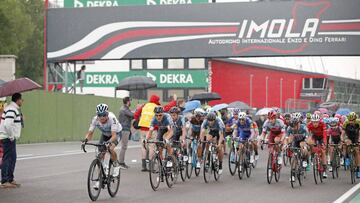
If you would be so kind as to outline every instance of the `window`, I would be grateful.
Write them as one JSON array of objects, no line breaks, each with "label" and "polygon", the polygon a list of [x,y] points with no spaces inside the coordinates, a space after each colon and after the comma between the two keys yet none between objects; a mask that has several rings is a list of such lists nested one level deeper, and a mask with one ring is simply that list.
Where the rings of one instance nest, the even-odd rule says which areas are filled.
[{"label": "window", "polygon": [[168,92],[167,96],[168,95],[167,101],[169,101],[173,99],[173,95],[176,94],[177,98],[180,99],[184,99],[185,94],[184,89],[169,89]]},{"label": "window", "polygon": [[143,69],[143,64],[142,60],[131,60],[130,68],[133,69]]},{"label": "window", "polygon": [[303,81],[303,89],[309,89],[310,87],[310,78],[304,78]]},{"label": "window", "polygon": [[163,59],[148,59],[147,62],[147,69],[163,69],[164,67]]},{"label": "window", "polygon": [[184,59],[168,59],[168,69],[184,69]]},{"label": "window", "polygon": [[313,78],[312,81],[312,88],[315,89],[323,89],[324,83],[324,79],[322,78]]},{"label": "window", "polygon": [[148,99],[152,96],[150,95],[154,95],[152,94],[159,96],[160,98],[160,102],[163,101],[164,101],[163,94],[163,90],[155,89],[151,89],[147,90],[147,95]]},{"label": "window", "polygon": [[205,59],[203,58],[191,58],[193,59],[189,59],[189,69],[205,69],[206,65],[205,67]]}]

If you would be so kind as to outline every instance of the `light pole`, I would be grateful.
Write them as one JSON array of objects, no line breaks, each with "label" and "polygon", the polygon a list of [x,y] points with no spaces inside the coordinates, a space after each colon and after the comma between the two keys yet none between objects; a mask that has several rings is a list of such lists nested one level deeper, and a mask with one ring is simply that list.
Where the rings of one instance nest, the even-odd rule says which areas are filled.
[{"label": "light pole", "polygon": [[281,78],[280,81],[280,108],[282,108],[282,88],[283,82],[283,78]]},{"label": "light pole", "polygon": [[297,80],[294,80],[294,93],[293,97],[294,101],[294,108],[295,110],[296,102],[296,86]]}]

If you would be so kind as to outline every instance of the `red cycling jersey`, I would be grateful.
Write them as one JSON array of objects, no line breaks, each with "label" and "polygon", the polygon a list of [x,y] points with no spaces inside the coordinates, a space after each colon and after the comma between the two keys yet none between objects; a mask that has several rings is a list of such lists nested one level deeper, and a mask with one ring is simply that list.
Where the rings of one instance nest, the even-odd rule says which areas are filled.
[{"label": "red cycling jersey", "polygon": [[325,145],[327,142],[327,129],[326,124],[322,121],[320,121],[317,127],[314,127],[313,123],[311,121],[307,126],[308,130],[315,138],[319,139],[323,138],[323,141]]}]

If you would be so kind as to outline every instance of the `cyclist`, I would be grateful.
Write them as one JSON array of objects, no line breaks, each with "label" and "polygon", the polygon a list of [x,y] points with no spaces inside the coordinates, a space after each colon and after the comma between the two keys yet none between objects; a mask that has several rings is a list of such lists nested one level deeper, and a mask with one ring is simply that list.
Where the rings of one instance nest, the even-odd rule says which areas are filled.
[{"label": "cyclist", "polygon": [[324,168],[323,177],[323,178],[327,178],[326,168],[327,164],[326,152],[327,134],[326,124],[322,121],[321,122],[320,115],[318,114],[313,114],[311,118],[311,123],[308,124],[308,130],[310,135],[307,141],[307,142],[310,146],[312,152],[312,146],[315,145],[321,145],[322,147],[321,152],[322,150],[322,157],[321,161]]},{"label": "cyclist", "polygon": [[[196,139],[198,140],[200,138],[201,126],[204,120],[206,113],[202,108],[198,108],[194,110],[194,117],[193,115],[190,119],[190,125],[191,125],[189,133],[190,134],[192,139]],[[201,146],[198,146],[198,150],[197,148],[198,154],[198,161],[196,165],[197,169],[201,167],[200,161],[202,156],[201,153],[202,151]],[[191,143],[189,143],[189,147],[191,153],[192,150],[191,147]]]},{"label": "cyclist", "polygon": [[[307,160],[308,162],[309,152],[305,141],[308,135],[308,131],[305,124],[302,124],[299,118],[295,117],[292,117],[290,121],[288,129],[287,127],[288,143],[293,147],[299,148],[301,149],[302,159],[302,167],[306,169],[308,165]],[[291,177],[291,181],[295,181],[295,177]]]},{"label": "cyclist", "polygon": [[[157,133],[156,140],[159,141],[163,141],[165,140],[167,144],[168,144],[173,135],[173,131],[172,126],[173,126],[173,122],[170,115],[166,113],[164,113],[164,108],[161,106],[156,106],[154,109],[155,116],[153,118],[150,124],[150,126],[149,131],[148,131],[146,136],[146,140],[149,140],[152,136],[152,134],[155,130]],[[150,153],[149,158],[152,159],[154,150],[150,150]],[[167,167],[171,167],[172,163],[171,162],[167,162]],[[168,151],[169,154],[170,152],[170,147],[166,146],[166,148]],[[164,154],[160,153],[160,157],[163,161],[163,155]],[[162,151],[162,148],[158,150]]]},{"label": "cyclist", "polygon": [[[92,140],[93,134],[96,127],[101,131],[101,135],[99,143],[102,144],[104,143],[109,144],[111,155],[111,159],[113,163],[114,167],[114,172],[113,176],[115,177],[119,175],[119,170],[120,166],[117,160],[117,155],[115,149],[121,137],[121,133],[122,127],[113,112],[109,112],[108,104],[101,103],[96,106],[96,116],[92,120],[88,131],[83,142],[84,143],[88,142],[88,141]],[[94,189],[99,189],[99,181],[94,185]]]},{"label": "cyclist", "polygon": [[[329,141],[332,144],[340,144],[341,139],[342,129],[339,125],[339,119],[337,118],[330,118],[329,123],[328,133]],[[334,147],[332,146],[329,147],[330,161],[334,160],[333,159],[333,155]],[[329,172],[332,172],[332,168],[330,165],[329,170]],[[340,161],[342,160],[343,162],[343,159],[340,159]]]},{"label": "cyclist", "polygon": [[283,121],[286,127],[288,127],[290,123],[291,115],[290,113],[285,113],[283,117],[285,119]]},{"label": "cyclist", "polygon": [[312,114],[310,113],[306,113],[306,125],[310,123],[311,122],[311,118]]},{"label": "cyclist", "polygon": [[[255,132],[253,128],[253,123],[247,116],[245,112],[240,112],[239,115],[239,119],[233,126],[235,127],[236,131],[236,135],[239,139],[240,143],[239,148],[239,154],[242,149],[243,145],[242,143],[245,141],[249,140],[251,144],[250,151],[255,151],[255,155],[256,155],[258,159],[257,147],[254,142],[253,140],[255,139]],[[250,163],[254,163],[254,157],[252,156],[250,156]]]},{"label": "cyclist", "polygon": [[[172,140],[175,141],[181,141],[181,147],[184,147],[186,142],[185,141],[186,135],[185,118],[181,115],[179,115],[181,111],[179,107],[172,107],[169,111],[170,114],[172,119],[173,125],[173,135]],[[170,148],[170,153],[173,154],[173,150],[171,149]]]},{"label": "cyclist", "polygon": [[234,108],[232,111],[233,116],[226,122],[225,129],[225,135],[226,141],[228,146],[230,146],[231,142],[231,138],[234,132],[232,126],[237,123],[239,119],[239,115],[240,109],[238,108]]},{"label": "cyclist", "polygon": [[[223,134],[225,126],[224,125],[220,118],[217,118],[215,113],[214,112],[210,112],[207,116],[203,123],[202,122],[201,129],[200,138],[203,142],[204,141],[206,137],[206,140],[211,141],[216,138],[217,144],[217,149],[219,161],[219,174],[221,175],[223,170],[222,167],[222,163],[224,154],[223,150],[224,136]],[[205,146],[208,147],[208,146],[209,145]]]},{"label": "cyclist", "polygon": [[[277,118],[277,113],[274,111],[270,111],[268,114],[268,120],[266,120],[263,126],[263,132],[262,130],[261,141],[265,140],[265,136],[269,131],[268,142],[272,144],[274,143],[278,144],[283,142],[285,133],[285,126],[282,120]],[[278,150],[279,154],[278,159],[278,164],[282,164],[282,158],[281,147],[275,149]],[[272,146],[268,147],[271,151],[272,147]]]},{"label": "cyclist", "polygon": [[[346,153],[347,151],[347,146],[351,144],[354,144],[359,142],[360,121],[357,117],[356,112],[352,112],[347,116],[347,120],[343,123],[343,129],[342,138],[344,141],[346,146],[344,148],[344,154],[346,154],[346,157],[348,157]],[[359,146],[355,146],[355,161],[358,167],[357,178],[360,178],[360,174],[359,169],[360,165]],[[349,159],[347,158],[344,164],[349,165]]]}]

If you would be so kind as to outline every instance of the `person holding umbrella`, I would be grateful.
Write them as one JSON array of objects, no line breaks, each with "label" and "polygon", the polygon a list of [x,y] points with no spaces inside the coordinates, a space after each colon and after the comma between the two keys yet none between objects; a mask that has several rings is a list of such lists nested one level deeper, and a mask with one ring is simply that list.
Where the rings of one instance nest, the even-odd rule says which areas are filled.
[{"label": "person holding umbrella", "polygon": [[1,169],[1,188],[13,188],[20,187],[20,184],[14,180],[14,174],[17,156],[16,151],[16,140],[20,138],[21,134],[22,124],[21,126],[22,118],[20,108],[23,103],[22,95],[20,93],[16,93],[12,95],[11,103],[7,106],[6,106],[2,115],[2,120],[0,124],[0,140],[2,140],[3,146],[2,171]]}]

